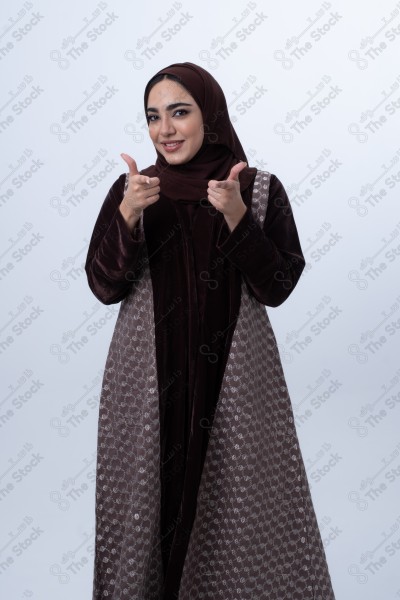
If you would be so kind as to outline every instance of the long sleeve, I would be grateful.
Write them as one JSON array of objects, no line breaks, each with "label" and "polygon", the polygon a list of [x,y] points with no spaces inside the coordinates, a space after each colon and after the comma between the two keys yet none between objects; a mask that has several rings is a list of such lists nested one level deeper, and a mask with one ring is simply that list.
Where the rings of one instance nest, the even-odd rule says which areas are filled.
[{"label": "long sleeve", "polygon": [[138,223],[131,233],[119,209],[124,194],[125,174],[122,174],[111,187],[104,201],[93,230],[88,250],[85,267],[89,286],[95,296],[104,304],[111,304],[120,302],[130,291],[134,277],[133,272],[139,258],[144,241],[144,234]]},{"label": "long sleeve", "polygon": [[248,207],[242,218],[231,233],[224,219],[220,230],[217,245],[221,252],[231,260],[241,271],[251,294],[260,302],[267,306],[276,307],[283,303],[289,296],[296,285],[305,266],[305,262],[289,199],[283,186],[279,179],[272,173],[270,183],[268,205],[262,228],[254,218],[251,208]]}]

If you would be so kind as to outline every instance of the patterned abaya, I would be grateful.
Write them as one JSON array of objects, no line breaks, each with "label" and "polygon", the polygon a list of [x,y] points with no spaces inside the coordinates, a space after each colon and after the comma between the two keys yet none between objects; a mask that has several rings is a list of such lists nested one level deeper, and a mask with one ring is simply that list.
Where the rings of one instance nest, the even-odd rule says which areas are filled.
[{"label": "patterned abaya", "polygon": [[[168,181],[158,201],[146,207],[132,233],[118,210],[129,181],[123,173],[110,188],[94,227],[86,263],[87,280],[95,296],[105,304],[122,302],[105,366],[99,411],[96,487],[96,537],[93,600],[194,600],[198,598],[229,600],[335,600],[296,432],[290,400],[275,339],[266,308],[280,306],[292,292],[300,277],[305,263],[288,197],[278,177],[268,172],[249,168],[241,179],[241,191],[247,210],[232,232],[221,213],[203,196],[173,197],[173,180]],[[229,155],[224,170],[244,157],[238,150]],[[153,167],[140,172],[154,175]]]}]

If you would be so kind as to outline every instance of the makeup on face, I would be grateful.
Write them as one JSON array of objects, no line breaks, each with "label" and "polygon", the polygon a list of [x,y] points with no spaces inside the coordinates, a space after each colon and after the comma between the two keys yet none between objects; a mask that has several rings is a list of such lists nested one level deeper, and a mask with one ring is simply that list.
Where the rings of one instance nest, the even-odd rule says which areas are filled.
[{"label": "makeup on face", "polygon": [[168,79],[164,79],[156,84],[150,91],[146,113],[149,129],[149,134],[155,147],[170,164],[182,164],[191,160],[202,146],[204,135],[202,114],[199,106],[185,88],[176,82]]}]

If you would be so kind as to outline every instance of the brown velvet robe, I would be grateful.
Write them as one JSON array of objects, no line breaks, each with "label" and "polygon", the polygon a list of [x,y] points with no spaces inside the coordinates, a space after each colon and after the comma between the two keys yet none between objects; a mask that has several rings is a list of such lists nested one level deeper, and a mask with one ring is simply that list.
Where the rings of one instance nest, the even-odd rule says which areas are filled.
[{"label": "brown velvet robe", "polygon": [[[277,176],[258,171],[254,184],[242,196],[248,210],[231,233],[222,214],[207,201],[173,201],[163,198],[146,208],[132,234],[118,209],[128,178],[122,174],[110,189],[99,214],[89,246],[86,267],[89,285],[96,297],[105,304],[123,301],[108,355],[100,403],[96,495],[96,549],[93,599],[163,600],[205,598],[333,600],[334,596],[295,430],[292,411],[276,345],[264,306],[279,306],[290,295],[298,281],[305,264],[288,197]],[[210,467],[220,464],[210,447],[210,436],[217,435],[214,445],[234,438],[234,433],[214,422],[215,414],[223,414],[223,401],[233,401],[236,388],[231,386],[228,369],[238,369],[237,380],[261,369],[260,381],[247,381],[246,390],[250,403],[270,412],[259,422],[247,422],[242,448],[249,449],[257,426],[266,426],[262,436],[272,436],[268,443],[273,445],[275,422],[283,405],[288,419],[280,431],[284,441],[251,458],[252,470],[263,470],[264,482],[255,496],[249,496],[248,510],[261,511],[252,534],[255,539],[244,554],[239,543],[236,556],[222,533],[234,530],[235,543],[249,538],[234,521],[214,539],[214,547],[206,537],[216,532],[217,514],[210,516],[224,496],[224,489],[215,495],[220,476]],[[233,340],[248,318],[255,320],[249,333],[255,339],[245,339],[256,360],[235,359]],[[281,454],[294,452],[298,471],[296,487],[289,463],[279,464]],[[300,505],[306,525],[301,532],[294,511]],[[218,553],[235,555],[237,561],[226,558],[210,569]],[[237,467],[242,474],[249,464],[227,464],[232,474]],[[263,509],[256,498],[258,493],[268,494]],[[243,488],[226,502],[233,504],[242,496]],[[227,504],[217,512],[229,520]],[[244,391],[234,403],[237,409],[246,396]],[[270,528],[276,525],[283,529],[272,536]],[[264,350],[272,353],[259,366]],[[254,566],[239,566],[246,557]],[[307,537],[310,543],[307,556],[303,545]],[[236,507],[235,514],[243,523],[244,517]],[[294,570],[294,574],[282,573],[284,568]],[[276,469],[282,481],[276,485]],[[270,566],[257,563],[270,559]],[[266,336],[257,339],[264,327]],[[228,452],[227,462],[236,454]],[[235,586],[244,581],[241,591]],[[150,430],[154,435],[142,438]],[[240,506],[246,511],[246,499]]]}]

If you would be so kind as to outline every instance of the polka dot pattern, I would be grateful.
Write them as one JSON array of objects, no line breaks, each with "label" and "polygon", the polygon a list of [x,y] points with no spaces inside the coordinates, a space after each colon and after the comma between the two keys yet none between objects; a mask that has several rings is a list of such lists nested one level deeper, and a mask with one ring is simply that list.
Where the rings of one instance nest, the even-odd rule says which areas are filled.
[{"label": "polka dot pattern", "polygon": [[[197,510],[180,585],[179,600],[211,599],[232,600],[335,600],[295,427],[293,413],[274,333],[264,306],[248,293],[246,285],[242,280],[242,297],[240,311],[216,409],[199,490]],[[270,174],[258,172],[254,187],[252,209],[261,225],[266,211]]]},{"label": "polka dot pattern", "polygon": [[[155,600],[161,598],[162,570],[159,517],[160,501],[159,459],[160,455],[158,397],[154,332],[153,299],[150,275],[146,266],[134,292],[122,302],[105,367],[99,412],[96,489],[96,532],[93,600],[129,600],[138,599]],[[144,255],[143,263],[147,265]]]},{"label": "polka dot pattern", "polygon": [[[216,409],[199,490],[196,515],[183,570],[178,600],[335,600],[294,423],[292,408],[274,334],[265,307],[251,296],[243,279],[241,306]],[[93,600],[174,600],[163,598],[159,519],[160,501],[159,461],[159,425],[152,286],[147,261],[143,260],[143,270],[131,294],[122,302],[106,364],[99,411],[98,449],[96,491],[96,539]],[[261,226],[266,212],[270,173],[258,171],[254,186],[252,209]]]}]

